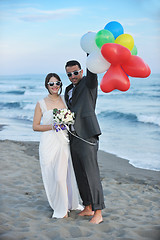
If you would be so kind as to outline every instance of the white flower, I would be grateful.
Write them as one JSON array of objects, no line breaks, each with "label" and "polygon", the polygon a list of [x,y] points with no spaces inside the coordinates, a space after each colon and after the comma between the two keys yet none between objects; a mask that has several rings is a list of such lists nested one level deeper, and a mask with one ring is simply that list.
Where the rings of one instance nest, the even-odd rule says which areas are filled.
[{"label": "white flower", "polygon": [[59,125],[62,124],[68,125],[73,124],[74,124],[74,118],[75,120],[74,114],[75,113],[73,113],[68,109],[53,109],[53,122]]}]

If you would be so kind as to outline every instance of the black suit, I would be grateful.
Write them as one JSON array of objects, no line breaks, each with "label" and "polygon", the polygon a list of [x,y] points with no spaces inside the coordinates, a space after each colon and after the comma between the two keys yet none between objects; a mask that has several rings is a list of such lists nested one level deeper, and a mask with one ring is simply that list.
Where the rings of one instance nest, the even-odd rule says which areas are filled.
[{"label": "black suit", "polygon": [[65,95],[65,100],[70,110],[75,113],[75,121],[74,128],[78,136],[90,142],[96,143],[95,145],[91,145],[71,135],[70,138],[70,143],[72,159],[78,186],[81,197],[85,206],[92,205],[93,210],[104,209],[104,201],[102,188],[100,180],[99,170],[97,160],[98,141],[98,137],[101,133],[100,129],[95,112],[96,101],[97,97],[97,88],[98,86],[97,75],[92,73],[87,70],[87,76],[83,77],[76,86],[72,94],[72,100],[70,104],[68,93],[73,87],[72,83],[66,88]]}]

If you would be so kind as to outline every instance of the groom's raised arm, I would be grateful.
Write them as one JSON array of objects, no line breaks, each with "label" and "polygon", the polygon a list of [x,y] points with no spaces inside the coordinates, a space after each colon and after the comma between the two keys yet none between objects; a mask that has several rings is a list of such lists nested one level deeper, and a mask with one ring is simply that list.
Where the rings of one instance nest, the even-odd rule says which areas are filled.
[{"label": "groom's raised arm", "polygon": [[90,72],[87,68],[86,80],[86,84],[88,88],[92,89],[97,87],[98,85],[98,83],[97,74]]},{"label": "groom's raised arm", "polygon": [[[86,69],[87,73],[86,74],[87,80],[86,84],[88,88],[92,89],[97,87],[98,85],[98,83],[97,74],[93,73],[88,70],[88,68]],[[89,53],[87,53],[87,58],[89,55]]]}]

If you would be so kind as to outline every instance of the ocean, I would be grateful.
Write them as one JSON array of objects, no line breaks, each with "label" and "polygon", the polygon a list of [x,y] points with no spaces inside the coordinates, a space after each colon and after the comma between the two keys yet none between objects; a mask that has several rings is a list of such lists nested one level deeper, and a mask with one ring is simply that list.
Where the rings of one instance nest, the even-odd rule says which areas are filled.
[{"label": "ocean", "polygon": [[[153,170],[160,170],[160,74],[152,74],[147,78],[130,78],[131,86],[129,90],[125,92],[115,90],[110,93],[103,93],[99,86],[96,111],[102,134],[100,137],[100,143],[99,148],[107,152],[111,153],[129,160],[132,165],[136,167]],[[37,101],[45,97],[48,93],[44,86],[45,75],[28,75],[0,76],[0,125],[4,125],[0,132],[0,139],[3,140],[7,139],[21,141],[39,141],[41,133],[32,131],[32,123],[35,105],[36,105]],[[59,74],[63,82],[63,95],[65,87],[70,83],[65,74]],[[99,74],[98,77],[100,83],[103,74]]]}]

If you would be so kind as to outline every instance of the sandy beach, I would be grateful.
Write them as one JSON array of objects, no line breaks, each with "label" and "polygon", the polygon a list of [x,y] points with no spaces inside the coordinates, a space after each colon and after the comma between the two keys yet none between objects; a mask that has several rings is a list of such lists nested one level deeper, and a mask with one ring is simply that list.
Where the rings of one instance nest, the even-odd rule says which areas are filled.
[{"label": "sandy beach", "polygon": [[0,203],[0,240],[50,240],[76,239],[83,240],[88,239],[97,240],[101,239],[105,240],[160,240],[160,172],[135,168],[126,160],[107,153],[102,151],[98,151],[98,157],[102,183],[104,191],[105,201],[106,208],[102,211],[104,220],[100,225],[94,225],[89,223],[90,217],[82,217],[78,216],[78,211],[71,211],[68,219],[51,219],[52,210],[49,206],[45,193],[42,181],[40,167],[38,157],[38,147],[39,143],[35,142],[19,142],[6,140],[0,142]]}]

